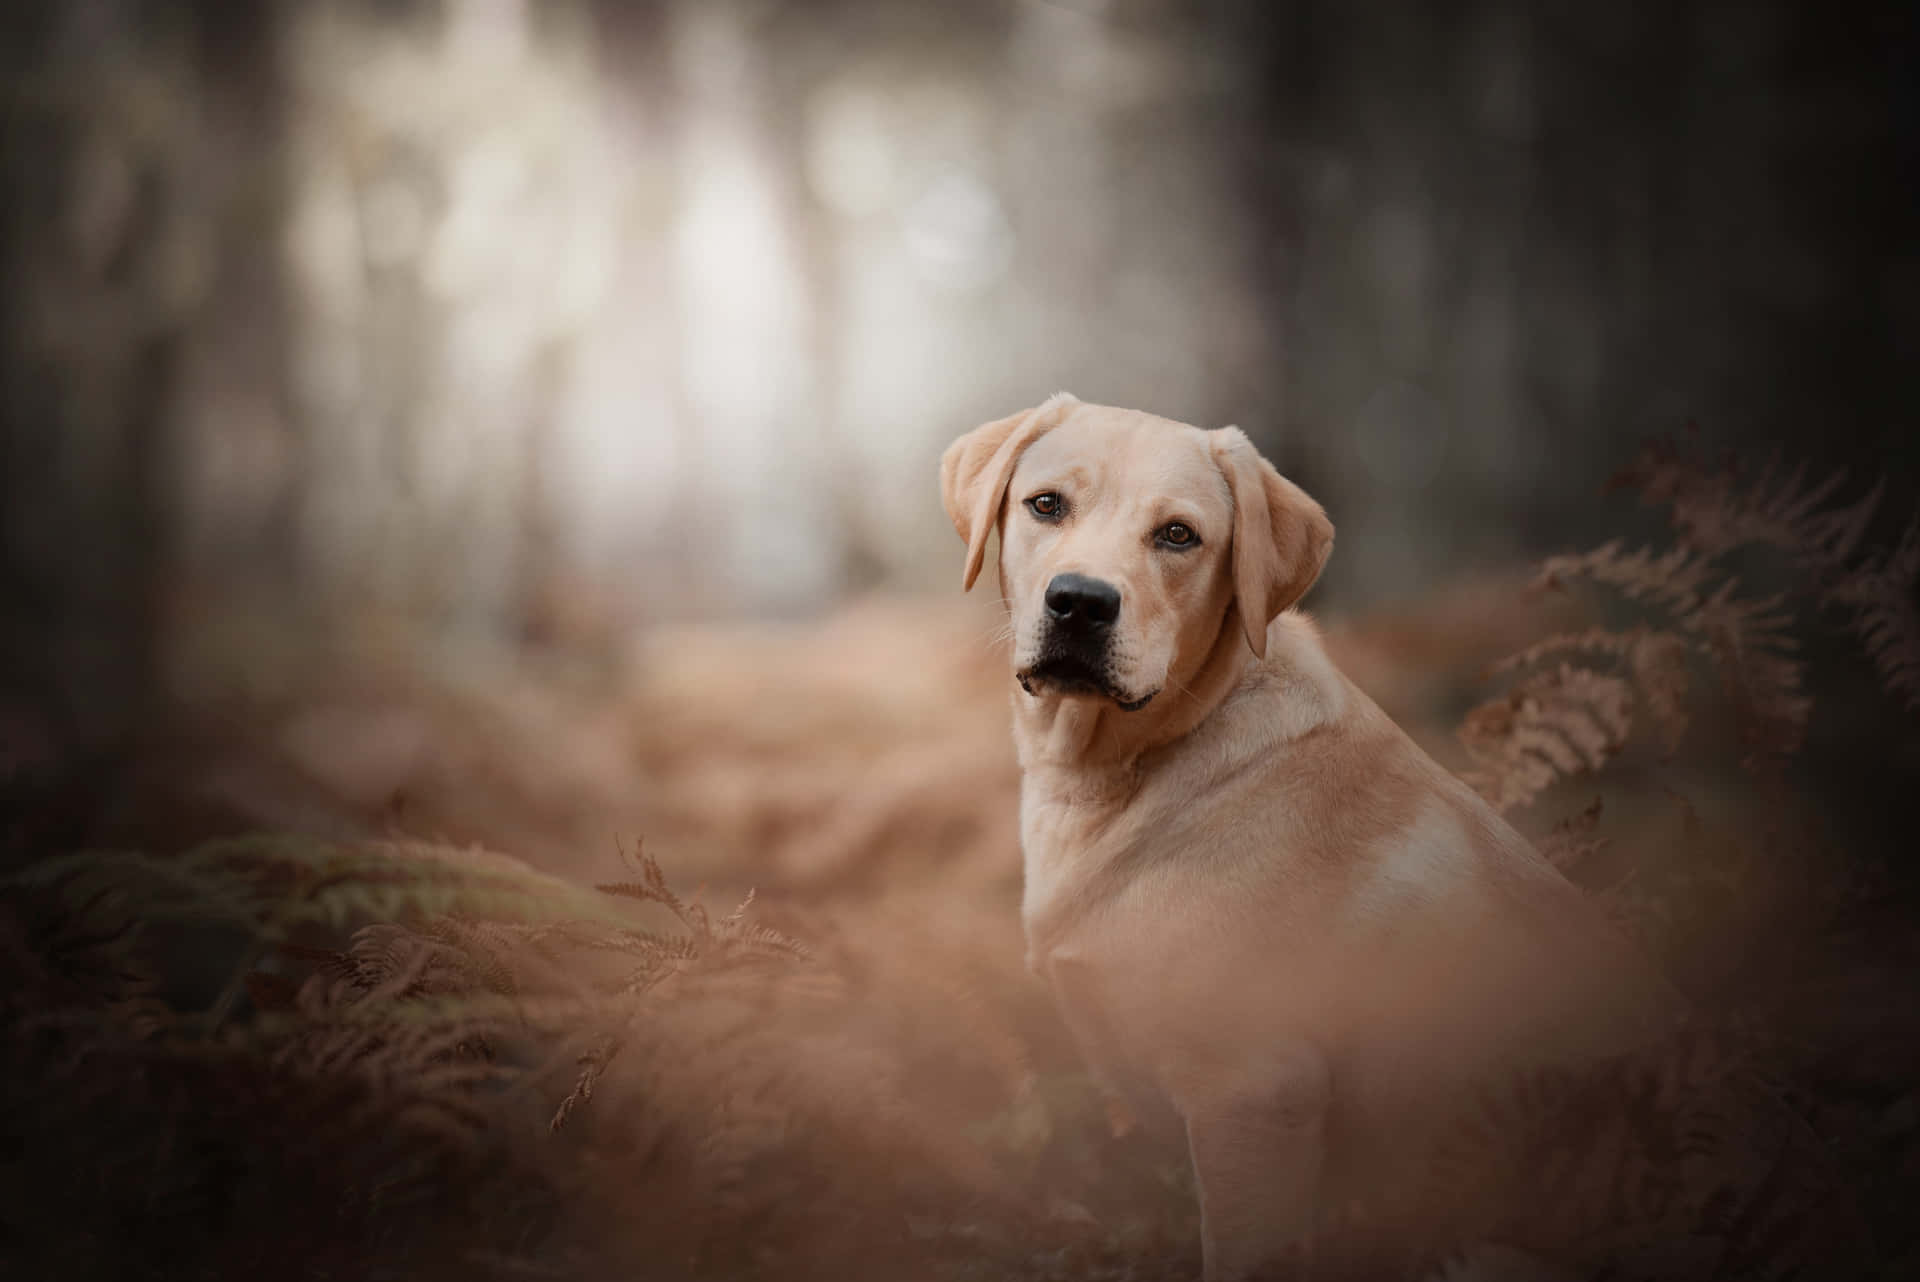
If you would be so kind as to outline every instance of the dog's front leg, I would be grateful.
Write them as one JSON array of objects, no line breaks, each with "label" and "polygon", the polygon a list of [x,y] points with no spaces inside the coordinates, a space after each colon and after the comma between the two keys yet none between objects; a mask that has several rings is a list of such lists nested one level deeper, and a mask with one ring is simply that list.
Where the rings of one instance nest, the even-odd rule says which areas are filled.
[{"label": "dog's front leg", "polygon": [[1180,1100],[1201,1201],[1205,1282],[1235,1282],[1287,1260],[1302,1275],[1309,1262],[1330,1092],[1329,1066],[1317,1048],[1299,1043],[1265,1057],[1259,1066],[1237,1065],[1234,1075],[1196,1083]]}]

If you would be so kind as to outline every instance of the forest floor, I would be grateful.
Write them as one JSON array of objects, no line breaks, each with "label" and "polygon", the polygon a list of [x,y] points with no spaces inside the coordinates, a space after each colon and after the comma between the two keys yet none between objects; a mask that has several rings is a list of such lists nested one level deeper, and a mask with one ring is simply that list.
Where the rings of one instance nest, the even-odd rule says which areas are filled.
[{"label": "forest floor", "polygon": [[[8,1276],[1197,1278],[1197,1217],[1181,1151],[1109,1114],[1023,961],[1008,677],[994,617],[977,603],[872,599],[812,623],[654,630],[612,655],[431,649],[392,627],[308,635],[240,614],[209,625],[175,658],[173,697],[140,744],[74,771],[24,745],[12,751],[0,957],[9,1028],[0,1181],[0,1259]],[[1911,723],[1890,724],[1870,676],[1832,685],[1786,785],[1761,786],[1740,769],[1733,714],[1712,704],[1693,717],[1682,752],[1650,735],[1620,736],[1509,815],[1655,949],[1703,1011],[1718,1075],[1760,1079],[1788,1120],[1699,1141],[1708,1108],[1643,1064],[1656,1087],[1604,1142],[1561,1093],[1532,1090],[1490,1116],[1510,1172],[1549,1185],[1579,1244],[1575,1276],[1836,1276],[1807,1262],[1915,1277],[1920,1239],[1901,1207],[1920,1183],[1920,1035],[1907,986],[1920,953],[1909,871],[1892,862],[1877,809],[1913,776]],[[1446,765],[1475,768],[1455,729],[1489,693],[1488,665],[1579,621],[1571,604],[1526,593],[1522,576],[1486,576],[1393,612],[1325,622],[1334,659]]]}]

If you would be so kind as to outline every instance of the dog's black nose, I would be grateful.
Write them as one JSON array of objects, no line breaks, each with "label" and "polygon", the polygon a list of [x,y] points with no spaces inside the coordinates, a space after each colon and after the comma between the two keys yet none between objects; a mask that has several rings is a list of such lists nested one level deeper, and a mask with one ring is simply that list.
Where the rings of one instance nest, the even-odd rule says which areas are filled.
[{"label": "dog's black nose", "polygon": [[1119,590],[1109,583],[1076,573],[1064,573],[1053,578],[1047,587],[1045,601],[1050,616],[1063,628],[1090,631],[1104,630],[1112,625],[1120,611],[1121,597]]}]

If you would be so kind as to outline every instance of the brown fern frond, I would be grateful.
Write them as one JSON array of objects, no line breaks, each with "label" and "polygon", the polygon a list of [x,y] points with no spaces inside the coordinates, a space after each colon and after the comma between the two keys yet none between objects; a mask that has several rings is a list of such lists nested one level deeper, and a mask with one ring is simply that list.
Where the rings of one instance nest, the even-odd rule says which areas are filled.
[{"label": "brown fern frond", "polygon": [[1833,591],[1833,599],[1852,610],[1850,625],[1879,672],[1884,689],[1900,697],[1909,711],[1920,711],[1920,607],[1916,607],[1916,592],[1920,590],[1920,518],[1915,518],[1892,551],[1871,558],[1856,573],[1842,580]]},{"label": "brown fern frond", "polygon": [[1630,675],[1642,704],[1661,735],[1664,751],[1671,756],[1690,722],[1686,702],[1691,684],[1688,643],[1674,632],[1640,627],[1621,632],[1597,627],[1583,631],[1556,633],[1492,664],[1487,671],[1490,677],[1534,667],[1551,660],[1565,660],[1584,655],[1611,659]]},{"label": "brown fern frond", "polygon": [[682,921],[703,945],[711,943],[713,939],[713,927],[705,906],[696,902],[684,904],[680,915]]},{"label": "brown fern frond", "polygon": [[[1800,694],[1802,672],[1784,595],[1754,598],[1739,595],[1739,580],[1730,577],[1714,582],[1715,568],[1700,552],[1684,543],[1661,555],[1646,549],[1628,552],[1615,540],[1586,553],[1548,558],[1536,583],[1546,589],[1560,588],[1573,579],[1584,579],[1611,587],[1627,598],[1666,611],[1681,633],[1697,638],[1697,648],[1717,670],[1739,716],[1747,763],[1756,769],[1774,765],[1798,751],[1812,703]],[[1599,630],[1549,639],[1538,646],[1543,655],[1578,650],[1623,655],[1667,751],[1674,751],[1687,726],[1685,699],[1691,685],[1682,640],[1672,632],[1651,629],[1616,635]],[[1752,515],[1755,522],[1772,514],[1799,519],[1810,496],[1824,496],[1824,487],[1802,492],[1795,481],[1780,492],[1791,496]]]},{"label": "brown fern frond", "polygon": [[1586,579],[1615,589],[1627,598],[1663,608],[1676,617],[1686,616],[1699,607],[1713,570],[1710,560],[1681,545],[1659,555],[1647,548],[1627,553],[1621,540],[1612,540],[1586,553],[1556,555],[1545,560],[1532,586],[1537,591],[1563,590],[1569,580]]},{"label": "brown fern frond", "polygon": [[1805,463],[1785,472],[1777,452],[1773,453],[1752,480],[1743,486],[1737,466],[1729,466],[1720,476],[1709,501],[1674,508],[1674,519],[1684,538],[1712,556],[1743,546],[1770,546],[1799,557],[1817,543],[1813,533],[1820,508],[1830,500],[1847,478],[1844,470],[1835,471],[1819,482],[1809,482]]},{"label": "brown fern frond", "polygon": [[1801,524],[1801,537],[1813,554],[1810,558],[1815,564],[1830,568],[1844,565],[1856,555],[1885,494],[1886,482],[1882,476],[1866,494],[1852,504],[1810,514]]},{"label": "brown fern frond", "polygon": [[578,1107],[591,1099],[594,1089],[603,1073],[621,1048],[622,1039],[608,1032],[598,1037],[590,1048],[578,1058],[579,1072],[574,1087],[562,1101],[549,1124],[549,1133],[556,1133],[564,1126]]},{"label": "brown fern frond", "polygon": [[1553,634],[1495,662],[1485,671],[1488,677],[1502,675],[1525,668],[1535,667],[1550,660],[1562,660],[1581,655],[1600,655],[1618,659],[1627,657],[1632,653],[1639,639],[1639,632],[1621,632],[1595,627],[1581,632],[1565,632]]},{"label": "brown fern frond", "polygon": [[696,904],[690,905],[672,891],[658,862],[644,849],[644,839],[636,839],[631,855],[621,848],[622,859],[639,874],[640,880],[598,884],[596,889],[606,894],[656,903],[666,908],[684,925],[702,935],[709,933],[705,910]]},{"label": "brown fern frond", "polygon": [[[1467,1226],[1483,1215],[1472,1236],[1498,1240],[1518,1231],[1534,1242],[1652,1241],[1699,1229],[1710,1200],[1745,1182],[1742,1109],[1748,1089],[1737,1047],[1723,1049],[1724,1036],[1685,1029],[1631,1057],[1528,1071],[1480,1095],[1477,1105],[1456,1118],[1426,1174],[1430,1195],[1453,1206],[1449,1222]],[[1527,1223],[1497,1226],[1524,1206]]]},{"label": "brown fern frond", "polygon": [[631,947],[633,931],[627,928],[606,923],[564,920],[519,927],[521,938],[537,950],[562,946],[575,949],[617,951],[625,951]]},{"label": "brown fern frond", "polygon": [[644,968],[655,967],[671,962],[698,960],[707,954],[698,938],[684,935],[670,935],[636,930],[623,933],[625,942],[620,951],[641,960]]},{"label": "brown fern frond", "polygon": [[596,883],[594,888],[605,894],[650,902],[658,902],[651,889],[643,884],[630,882],[612,882],[610,883]]},{"label": "brown fern frond", "polygon": [[1610,488],[1629,487],[1638,490],[1643,503],[1667,507],[1672,524],[1684,543],[1711,560],[1742,546],[1771,546],[1802,562],[1830,562],[1850,556],[1880,500],[1883,488],[1877,485],[1864,499],[1839,509],[1825,507],[1845,482],[1847,473],[1840,469],[1817,481],[1809,481],[1805,464],[1786,471],[1778,451],[1769,455],[1757,474],[1745,475],[1739,458],[1729,454],[1717,465],[1700,456],[1693,442],[1669,439],[1647,442],[1634,462],[1611,478]]},{"label": "brown fern frond", "polygon": [[1623,745],[1631,726],[1632,692],[1626,680],[1563,662],[1557,669],[1532,675],[1505,694],[1470,710],[1460,730],[1460,740],[1477,767],[1464,777],[1499,810],[1527,803],[1558,779],[1598,769]]},{"label": "brown fern frond", "polygon": [[1540,854],[1561,871],[1570,871],[1606,847],[1607,839],[1594,837],[1603,808],[1603,798],[1597,795],[1587,806],[1561,820],[1537,845]]},{"label": "brown fern frond", "polygon": [[[1914,602],[1916,580],[1920,580],[1920,522],[1910,525],[1893,551],[1859,561],[1861,547],[1887,490],[1884,476],[1851,503],[1831,504],[1847,477],[1842,470],[1810,483],[1804,466],[1785,472],[1776,453],[1751,480],[1744,477],[1736,459],[1710,466],[1688,443],[1650,442],[1633,464],[1613,478],[1615,484],[1637,487],[1644,502],[1668,506],[1674,527],[1686,543],[1710,559],[1740,546],[1763,545],[1784,552],[1795,566],[1812,577],[1821,601],[1849,610],[1848,627],[1859,637],[1888,691],[1899,697],[1909,710],[1920,711],[1920,613]],[[1757,736],[1765,742],[1796,744],[1789,709],[1781,724]]]},{"label": "brown fern frond", "polygon": [[1791,655],[1799,649],[1797,640],[1787,630],[1791,617],[1782,612],[1783,598],[1745,599],[1735,595],[1737,580],[1729,580],[1683,622],[1689,630],[1698,633],[1712,657],[1736,711],[1749,768],[1773,768],[1798,751],[1803,741],[1813,701],[1802,693],[1803,664]]},{"label": "brown fern frond", "polygon": [[756,888],[749,888],[746,895],[737,906],[720,921],[720,928],[724,931],[730,930],[740,925],[756,897]]},{"label": "brown fern frond", "polygon": [[1670,632],[1647,629],[1635,631],[1627,657],[1634,684],[1643,707],[1660,734],[1664,752],[1670,757],[1676,752],[1689,724],[1687,698],[1690,688],[1689,649],[1684,639]]},{"label": "brown fern frond", "polygon": [[450,916],[430,922],[423,933],[447,946],[459,972],[463,991],[475,988],[510,996],[519,990],[517,971],[520,962],[509,936],[504,936],[498,924]]},{"label": "brown fern frond", "polygon": [[789,958],[796,960],[810,960],[814,954],[806,944],[770,927],[754,924],[745,924],[736,927],[731,937],[736,942],[755,955]]}]

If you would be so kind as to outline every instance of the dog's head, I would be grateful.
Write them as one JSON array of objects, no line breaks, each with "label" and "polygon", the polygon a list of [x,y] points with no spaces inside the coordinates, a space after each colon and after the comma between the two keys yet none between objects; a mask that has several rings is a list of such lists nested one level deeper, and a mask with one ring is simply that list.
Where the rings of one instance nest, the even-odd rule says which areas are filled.
[{"label": "dog's head", "polygon": [[945,509],[968,546],[964,583],[970,589],[981,568],[989,530],[1001,532],[1000,582],[1012,614],[1015,674],[1029,694],[1105,698],[1130,711],[1143,707],[1170,684],[1184,682],[1212,648],[1232,609],[1255,655],[1265,656],[1267,625],[1313,585],[1331,549],[1333,529],[1320,506],[1263,460],[1238,428],[1205,431],[1134,411],[1084,404],[1063,393],[1028,411],[984,425],[954,442],[941,460]]}]

